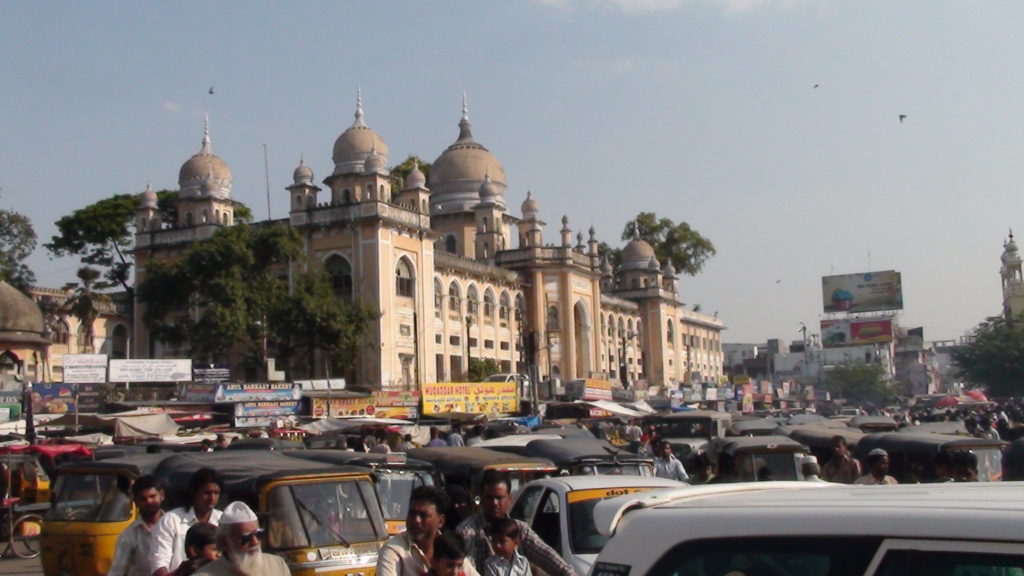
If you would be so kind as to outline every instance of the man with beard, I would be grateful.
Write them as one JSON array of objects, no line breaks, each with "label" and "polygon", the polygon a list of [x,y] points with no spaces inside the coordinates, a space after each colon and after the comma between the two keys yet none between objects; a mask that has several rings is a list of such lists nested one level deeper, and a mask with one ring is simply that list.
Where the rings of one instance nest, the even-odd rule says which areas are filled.
[{"label": "man with beard", "polygon": [[164,491],[160,480],[151,475],[145,475],[136,479],[131,489],[133,500],[139,512],[138,518],[118,536],[111,566],[108,572],[108,576],[149,576],[148,563],[150,552],[151,534],[156,524],[163,515],[162,505],[164,498]]},{"label": "man with beard", "polygon": [[[376,576],[425,576],[434,564],[434,544],[440,534],[445,521],[445,512],[448,508],[448,500],[444,492],[434,486],[419,486],[412,491],[406,523],[406,532],[391,537],[380,550],[376,568]],[[466,576],[480,576],[472,567],[467,564],[462,567]]]},{"label": "man with beard", "polygon": [[260,528],[256,514],[244,502],[233,502],[226,507],[218,525],[216,535],[217,546],[221,553],[220,558],[204,566],[195,576],[291,576],[285,560],[277,556],[262,553],[260,539],[263,532]]},{"label": "man with beard", "polygon": [[[455,530],[465,540],[468,563],[478,570],[482,569],[486,559],[494,553],[489,537],[489,527],[508,517],[511,501],[508,479],[498,471],[491,470],[485,473],[481,483],[480,510],[465,520]],[[549,546],[524,521],[516,520],[519,527],[519,552],[549,576],[576,576],[572,567],[554,550]]]}]

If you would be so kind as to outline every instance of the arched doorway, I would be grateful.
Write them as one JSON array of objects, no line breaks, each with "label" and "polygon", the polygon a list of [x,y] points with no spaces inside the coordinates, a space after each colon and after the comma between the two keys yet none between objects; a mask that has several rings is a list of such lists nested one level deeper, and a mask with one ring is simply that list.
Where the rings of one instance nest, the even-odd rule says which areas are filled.
[{"label": "arched doorway", "polygon": [[573,310],[574,316],[575,369],[575,378],[588,378],[591,372],[590,345],[591,317],[582,299],[575,303]]}]

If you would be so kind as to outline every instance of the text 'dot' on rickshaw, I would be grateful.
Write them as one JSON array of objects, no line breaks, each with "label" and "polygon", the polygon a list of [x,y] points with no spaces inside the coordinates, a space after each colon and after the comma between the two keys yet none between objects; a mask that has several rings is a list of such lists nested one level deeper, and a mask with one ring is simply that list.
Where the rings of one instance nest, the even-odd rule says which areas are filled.
[{"label": "text 'dot' on rickshaw", "polygon": [[60,576],[64,574],[79,576],[98,576],[106,574],[112,562],[117,537],[133,522],[137,514],[130,496],[131,483],[138,477],[152,472],[170,454],[145,454],[124,458],[114,458],[97,461],[81,460],[59,466],[53,491],[52,504],[44,519],[42,539],[42,565],[45,576]]},{"label": "text 'dot' on rickshaw", "polygon": [[286,452],[289,457],[328,464],[364,467],[372,472],[389,535],[395,535],[405,530],[411,494],[414,488],[423,485],[434,485],[433,466],[427,462],[410,458],[404,453],[399,452],[383,454],[347,451],[331,449],[312,449]]},{"label": "text 'dot' on rickshaw", "polygon": [[[211,453],[179,454],[164,460],[154,473],[169,486],[180,487],[187,486],[192,475],[201,468],[208,467],[220,472],[224,481],[219,508],[232,501],[244,501],[257,512],[265,532],[262,548],[265,552],[276,554],[285,559],[293,575],[331,575],[372,576],[375,572],[378,550],[388,536],[371,473],[366,467],[338,466],[293,458],[276,451],[222,451]],[[178,492],[170,496],[172,506],[187,502],[187,495]]]}]

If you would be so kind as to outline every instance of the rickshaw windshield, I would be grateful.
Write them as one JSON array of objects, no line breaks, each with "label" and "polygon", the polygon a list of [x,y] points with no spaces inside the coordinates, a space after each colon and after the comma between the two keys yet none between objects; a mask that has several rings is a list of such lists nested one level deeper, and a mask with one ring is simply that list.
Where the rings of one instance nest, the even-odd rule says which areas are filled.
[{"label": "rickshaw windshield", "polygon": [[612,463],[608,464],[600,464],[596,466],[596,473],[599,475],[615,475],[638,476],[653,476],[652,467],[644,464],[623,463],[617,464]]},{"label": "rickshaw windshield", "polygon": [[976,454],[978,463],[978,481],[998,481],[1002,480],[1003,473],[1002,468],[1002,451],[996,447],[991,448],[974,448],[970,450]]},{"label": "rickshaw windshield", "polygon": [[750,453],[736,456],[737,476],[740,481],[799,480],[803,480],[797,469],[795,453],[787,452],[781,453]]},{"label": "rickshaw windshield", "polygon": [[427,474],[410,471],[388,470],[378,470],[378,495],[386,520],[405,520],[408,513],[408,506],[413,488],[424,485],[433,485],[433,479]]},{"label": "rickshaw windshield", "polygon": [[268,500],[268,527],[267,542],[270,549],[318,547],[381,540],[385,538],[385,530],[373,487],[369,480],[337,481],[280,486],[271,490]]},{"label": "rickshaw windshield", "polygon": [[115,473],[95,474],[64,473],[58,479],[54,491],[53,503],[47,514],[47,519],[53,521],[106,522],[123,522],[132,518],[132,503],[127,493],[128,479]]}]

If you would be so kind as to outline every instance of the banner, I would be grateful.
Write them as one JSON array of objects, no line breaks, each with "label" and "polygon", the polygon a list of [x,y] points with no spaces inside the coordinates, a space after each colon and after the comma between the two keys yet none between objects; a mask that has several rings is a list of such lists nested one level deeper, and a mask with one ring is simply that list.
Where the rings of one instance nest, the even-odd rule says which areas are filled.
[{"label": "banner", "polygon": [[31,395],[33,414],[61,414],[74,412],[76,408],[76,391],[78,412],[97,412],[99,408],[99,385],[94,383],[78,384],[52,383],[33,383]]},{"label": "banner", "polygon": [[129,359],[127,360],[111,360],[109,364],[110,371],[109,382],[179,382],[192,380],[191,366],[192,362],[188,359]]},{"label": "banner", "polygon": [[300,386],[290,383],[249,383],[245,384],[219,384],[214,393],[213,402],[228,402],[264,401],[281,400],[297,400],[301,398],[302,392]]},{"label": "banner", "polygon": [[893,323],[890,319],[882,320],[821,320],[821,340],[823,348],[832,348],[887,343],[893,341]]},{"label": "banner", "polygon": [[267,401],[239,402],[234,405],[234,415],[237,417],[281,416],[293,415],[298,413],[299,401],[294,400],[290,401]]},{"label": "banner", "polygon": [[219,384],[230,382],[230,368],[226,365],[200,364],[193,365],[193,375],[192,380],[196,382]]},{"label": "banner", "polygon": [[66,354],[62,356],[63,372],[63,382],[68,384],[95,383],[107,383],[107,370],[108,356],[104,354]]},{"label": "banner", "polygon": [[518,396],[516,382],[484,382],[480,383],[429,383],[423,385],[423,414],[437,414],[455,412],[481,414],[511,413],[518,411]]},{"label": "banner", "polygon": [[826,276],[822,277],[822,286],[823,308],[826,313],[846,313],[891,310],[899,310],[903,308],[901,279],[901,273],[892,270],[857,274]]}]

